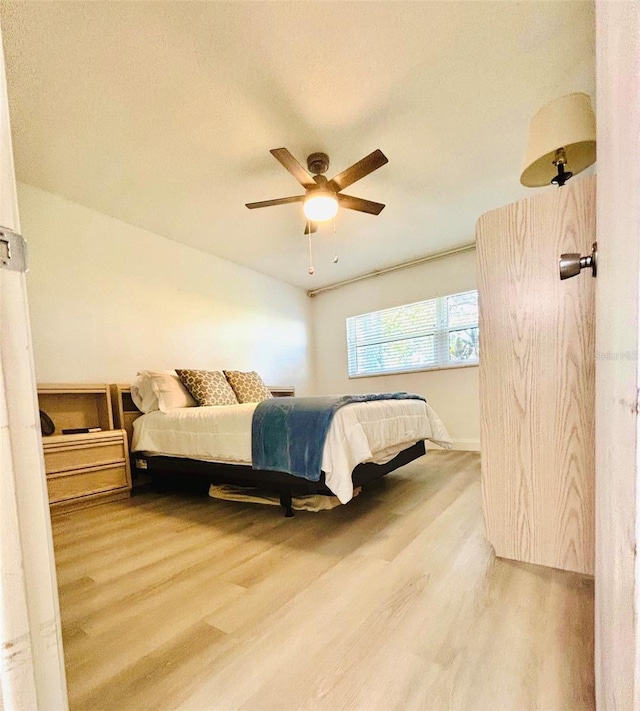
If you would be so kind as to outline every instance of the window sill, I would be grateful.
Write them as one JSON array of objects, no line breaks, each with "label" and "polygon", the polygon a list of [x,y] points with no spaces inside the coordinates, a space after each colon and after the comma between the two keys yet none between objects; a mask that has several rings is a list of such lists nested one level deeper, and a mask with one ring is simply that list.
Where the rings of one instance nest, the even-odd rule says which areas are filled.
[{"label": "window sill", "polygon": [[349,375],[347,379],[359,379],[368,378],[383,377],[403,375],[437,371],[462,369],[471,368],[476,368],[480,365],[477,363],[468,363],[443,366],[437,366],[412,370],[393,371],[381,373],[357,375]]}]

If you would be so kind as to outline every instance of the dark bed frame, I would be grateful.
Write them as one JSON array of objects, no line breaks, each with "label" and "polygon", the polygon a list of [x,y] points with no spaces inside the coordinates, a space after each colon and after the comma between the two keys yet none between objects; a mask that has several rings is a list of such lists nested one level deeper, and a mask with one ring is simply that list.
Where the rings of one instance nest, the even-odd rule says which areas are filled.
[{"label": "dark bed frame", "polygon": [[[215,463],[157,455],[151,455],[137,452],[132,455],[132,463],[135,470],[151,475],[156,487],[162,490],[187,485],[191,488],[212,484],[229,484],[254,488],[277,493],[286,517],[293,517],[292,497],[296,495],[312,494],[335,495],[326,487],[324,472],[318,482],[313,482],[284,473],[254,469],[250,466]],[[354,487],[359,487],[378,479],[425,454],[425,441],[420,441],[401,452],[385,464],[363,463],[357,466],[352,473]]]}]

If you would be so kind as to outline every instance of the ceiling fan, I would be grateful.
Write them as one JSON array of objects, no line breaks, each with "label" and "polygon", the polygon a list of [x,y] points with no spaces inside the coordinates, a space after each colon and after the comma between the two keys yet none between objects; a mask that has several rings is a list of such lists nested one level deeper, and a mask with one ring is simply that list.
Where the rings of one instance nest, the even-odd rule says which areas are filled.
[{"label": "ceiling fan", "polygon": [[319,152],[313,153],[307,157],[307,171],[286,148],[276,148],[269,152],[288,170],[305,189],[305,195],[294,196],[245,204],[247,208],[252,209],[301,202],[308,221],[304,233],[309,234],[317,231],[317,223],[332,219],[337,212],[338,206],[370,214],[378,215],[386,205],[343,194],[342,190],[386,164],[389,159],[378,149],[329,180],[324,175],[329,167],[329,158],[325,153]]}]

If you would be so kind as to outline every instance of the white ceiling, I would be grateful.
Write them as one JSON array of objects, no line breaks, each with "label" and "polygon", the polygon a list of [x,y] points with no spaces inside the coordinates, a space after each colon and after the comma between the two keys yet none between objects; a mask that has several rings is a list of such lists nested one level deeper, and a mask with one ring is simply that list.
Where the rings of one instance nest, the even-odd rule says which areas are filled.
[{"label": "white ceiling", "polygon": [[[1,11],[18,179],[132,224],[309,289],[473,240],[474,223],[481,213],[527,194],[518,181],[529,119],[546,101],[575,90],[594,94],[594,23],[592,2],[92,2],[1,3]],[[387,204],[379,217],[342,210],[336,223],[340,263],[332,264],[332,229],[323,227],[315,240],[316,274],[309,277],[302,208],[298,204],[248,211],[243,203],[302,193],[300,187],[269,153],[270,148],[285,146],[303,163],[310,152],[324,150],[331,157],[330,177],[379,147],[390,163],[348,189],[348,193]]]}]

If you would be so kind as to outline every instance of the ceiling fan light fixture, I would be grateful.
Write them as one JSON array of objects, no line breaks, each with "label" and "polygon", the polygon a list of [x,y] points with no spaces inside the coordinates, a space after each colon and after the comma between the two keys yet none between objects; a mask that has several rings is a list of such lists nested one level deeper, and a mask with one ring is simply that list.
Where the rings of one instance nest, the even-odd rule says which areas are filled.
[{"label": "ceiling fan light fixture", "polygon": [[306,218],[313,222],[322,222],[330,220],[336,216],[338,209],[338,202],[334,193],[328,190],[314,190],[304,199],[303,208]]}]

